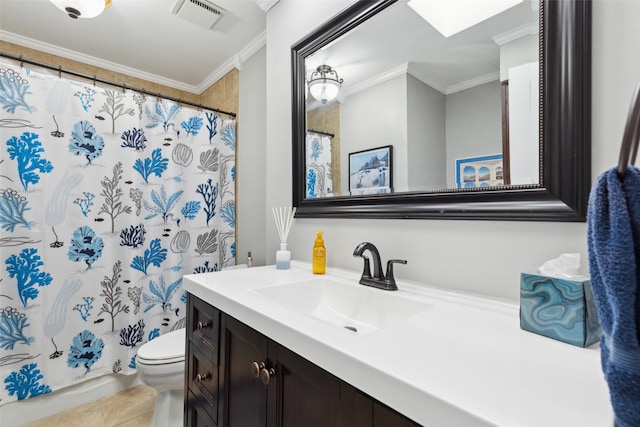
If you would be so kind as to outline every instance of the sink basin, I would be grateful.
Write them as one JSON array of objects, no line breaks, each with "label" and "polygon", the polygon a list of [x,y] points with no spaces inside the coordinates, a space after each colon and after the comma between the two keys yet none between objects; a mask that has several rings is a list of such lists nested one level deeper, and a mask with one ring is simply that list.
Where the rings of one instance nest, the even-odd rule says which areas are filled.
[{"label": "sink basin", "polygon": [[291,310],[303,313],[328,323],[361,334],[365,334],[383,328],[420,313],[433,305],[404,297],[396,291],[386,291],[324,277],[307,280],[251,289],[252,292],[269,299]]}]

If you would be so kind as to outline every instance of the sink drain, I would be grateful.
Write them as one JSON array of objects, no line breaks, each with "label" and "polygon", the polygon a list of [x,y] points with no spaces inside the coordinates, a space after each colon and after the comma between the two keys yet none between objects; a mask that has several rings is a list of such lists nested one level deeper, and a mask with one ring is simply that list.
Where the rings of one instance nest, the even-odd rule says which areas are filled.
[{"label": "sink drain", "polygon": [[354,332],[357,332],[357,328],[353,326],[344,326],[344,328],[350,330]]}]

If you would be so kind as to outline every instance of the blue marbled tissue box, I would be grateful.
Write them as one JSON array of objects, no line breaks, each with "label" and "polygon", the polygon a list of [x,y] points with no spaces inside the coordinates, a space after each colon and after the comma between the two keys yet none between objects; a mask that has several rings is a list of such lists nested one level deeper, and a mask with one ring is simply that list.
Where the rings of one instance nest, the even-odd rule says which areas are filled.
[{"label": "blue marbled tissue box", "polygon": [[529,273],[521,273],[520,302],[520,325],[522,329],[585,348],[599,340],[601,330],[599,324],[594,300],[591,291],[589,276],[573,279],[565,279],[545,276]]}]

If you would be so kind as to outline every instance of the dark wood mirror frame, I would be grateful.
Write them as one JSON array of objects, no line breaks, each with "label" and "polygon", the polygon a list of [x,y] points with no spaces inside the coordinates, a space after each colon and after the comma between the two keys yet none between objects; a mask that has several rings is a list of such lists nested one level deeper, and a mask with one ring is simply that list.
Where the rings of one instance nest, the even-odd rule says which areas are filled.
[{"label": "dark wood mirror frame", "polygon": [[329,198],[305,199],[305,148],[306,126],[305,81],[304,58],[381,11],[398,0],[377,0],[358,2],[324,24],[292,47],[293,203],[297,208],[296,217],[311,218],[451,219],[554,221],[585,222],[591,176],[591,0],[543,0],[540,5],[541,17],[541,74],[540,132],[541,138],[541,184],[534,186],[516,186],[485,190],[449,190],[369,196],[340,196]]}]

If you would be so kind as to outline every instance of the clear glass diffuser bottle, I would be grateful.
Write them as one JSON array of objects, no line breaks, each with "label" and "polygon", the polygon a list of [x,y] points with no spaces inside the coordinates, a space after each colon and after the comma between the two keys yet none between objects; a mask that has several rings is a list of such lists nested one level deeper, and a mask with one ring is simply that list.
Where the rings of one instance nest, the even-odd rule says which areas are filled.
[{"label": "clear glass diffuser bottle", "polygon": [[276,268],[281,270],[290,268],[291,253],[287,248],[287,242],[280,242],[280,249],[276,253]]}]

